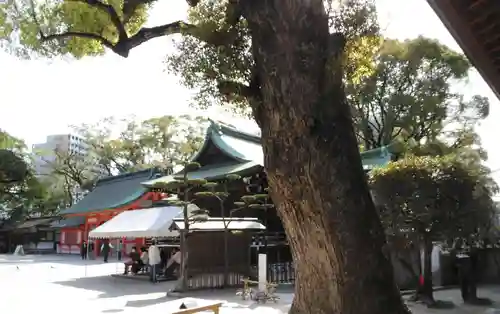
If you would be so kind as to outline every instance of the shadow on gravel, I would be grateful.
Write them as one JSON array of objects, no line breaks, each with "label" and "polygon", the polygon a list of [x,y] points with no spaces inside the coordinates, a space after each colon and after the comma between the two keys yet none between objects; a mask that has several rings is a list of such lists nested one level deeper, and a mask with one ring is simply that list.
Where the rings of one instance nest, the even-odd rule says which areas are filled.
[{"label": "shadow on gravel", "polygon": [[170,282],[153,284],[148,281],[139,281],[113,277],[108,275],[109,276],[88,277],[73,279],[65,281],[58,281],[53,283],[56,284],[68,287],[101,292],[98,298],[113,298],[128,295],[138,295],[163,292],[164,294],[173,286]]}]

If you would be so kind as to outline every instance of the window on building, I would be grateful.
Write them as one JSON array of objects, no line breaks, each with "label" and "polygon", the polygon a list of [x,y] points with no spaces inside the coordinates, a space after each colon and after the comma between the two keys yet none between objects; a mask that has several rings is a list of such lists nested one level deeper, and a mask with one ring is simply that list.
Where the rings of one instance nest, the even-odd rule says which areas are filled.
[{"label": "window on building", "polygon": [[47,233],[46,231],[46,238],[45,236],[46,241],[54,241],[54,235],[52,231],[48,231]]},{"label": "window on building", "polygon": [[74,244],[78,244],[78,232],[72,231],[65,231],[65,235],[64,240],[65,244],[74,245]]}]

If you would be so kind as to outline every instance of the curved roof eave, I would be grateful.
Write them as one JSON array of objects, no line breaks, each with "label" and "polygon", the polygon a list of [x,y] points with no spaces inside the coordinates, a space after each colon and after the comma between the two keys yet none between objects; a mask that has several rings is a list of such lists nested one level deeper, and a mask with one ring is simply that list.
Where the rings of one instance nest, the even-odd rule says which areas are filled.
[{"label": "curved roof eave", "polygon": [[[239,162],[254,162],[262,166],[264,158],[261,144],[257,140],[257,136],[245,133],[233,127],[226,126],[210,119],[211,124],[207,129],[204,143],[198,152],[193,157],[190,161],[196,161],[199,157],[208,147],[211,142],[226,155]],[[389,160],[395,146],[395,142],[391,144],[381,147],[361,152],[362,159],[367,160],[369,164],[373,164],[373,160]],[[228,140],[233,141],[238,144],[234,145],[229,144]],[[237,145],[241,145],[240,149],[238,149]]]},{"label": "curved roof eave", "polygon": [[[229,157],[239,162],[247,162],[252,161],[262,165],[263,163],[263,152],[257,156],[251,157],[246,155],[226,142],[223,138],[224,137],[232,138],[237,141],[241,141],[243,143],[248,143],[245,145],[252,145],[259,146],[261,151],[260,143],[258,144],[254,142],[257,138],[250,140],[247,139],[254,136],[235,129],[229,132],[229,127],[220,124],[210,119],[210,125],[207,129],[204,142],[202,146],[194,156],[189,160],[193,162],[197,160],[209,146],[211,142],[220,150]],[[230,133],[241,133],[241,138]]]},{"label": "curved roof eave", "polygon": [[[213,131],[212,132],[217,134],[212,135],[211,139],[215,146],[237,161],[242,162],[247,162],[251,161],[263,166],[263,153],[259,154],[259,156],[250,157],[239,151],[232,146],[227,143],[223,138],[223,136],[231,137],[228,135],[218,134]],[[259,145],[258,149],[262,151],[262,147]],[[254,145],[253,143],[248,145]],[[242,141],[244,140],[239,140]]]},{"label": "curved roof eave", "polygon": [[[207,129],[202,147],[191,157],[189,161],[191,162],[195,162],[206,149],[208,148],[210,140],[211,128],[212,125],[211,124]],[[212,124],[212,122],[210,123]]]}]

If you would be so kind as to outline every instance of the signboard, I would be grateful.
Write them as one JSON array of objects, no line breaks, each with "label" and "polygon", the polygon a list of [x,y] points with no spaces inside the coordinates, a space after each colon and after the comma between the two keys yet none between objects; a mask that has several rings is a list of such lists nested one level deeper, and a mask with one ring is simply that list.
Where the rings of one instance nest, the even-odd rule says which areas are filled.
[{"label": "signboard", "polygon": [[153,205],[153,201],[151,200],[141,200],[138,205],[139,205],[140,208],[149,208]]}]

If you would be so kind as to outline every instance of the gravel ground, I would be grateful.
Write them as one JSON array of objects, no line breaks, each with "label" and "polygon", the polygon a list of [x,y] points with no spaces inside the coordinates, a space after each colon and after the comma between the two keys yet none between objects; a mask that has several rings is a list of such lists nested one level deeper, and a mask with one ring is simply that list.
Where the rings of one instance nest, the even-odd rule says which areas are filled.
[{"label": "gravel ground", "polygon": [[[243,301],[232,292],[226,290],[193,292],[181,299],[166,296],[166,292],[173,287],[169,282],[154,284],[148,282],[111,277],[110,275],[122,272],[122,264],[110,262],[106,264],[101,261],[81,261],[78,257],[68,256],[22,256],[0,255],[0,280],[3,285],[8,284],[8,290],[4,286],[0,295],[0,304],[5,313],[21,314],[35,311],[40,313],[49,311],[53,314],[67,314],[69,309],[73,314],[86,313],[129,313],[168,314],[178,309],[182,301],[189,307],[213,301],[220,301],[224,303],[220,314],[242,314],[246,313],[265,314],[277,314],[286,313],[293,298],[293,293],[287,292],[279,293],[281,300],[276,304],[257,304],[252,301]],[[409,304],[414,314],[438,313],[475,314],[500,314],[500,285],[479,288],[479,296],[489,298],[496,303],[490,307],[467,306],[462,304],[459,291],[455,289],[435,292],[436,299],[451,302],[456,306],[451,309],[428,309],[418,304]]]}]

